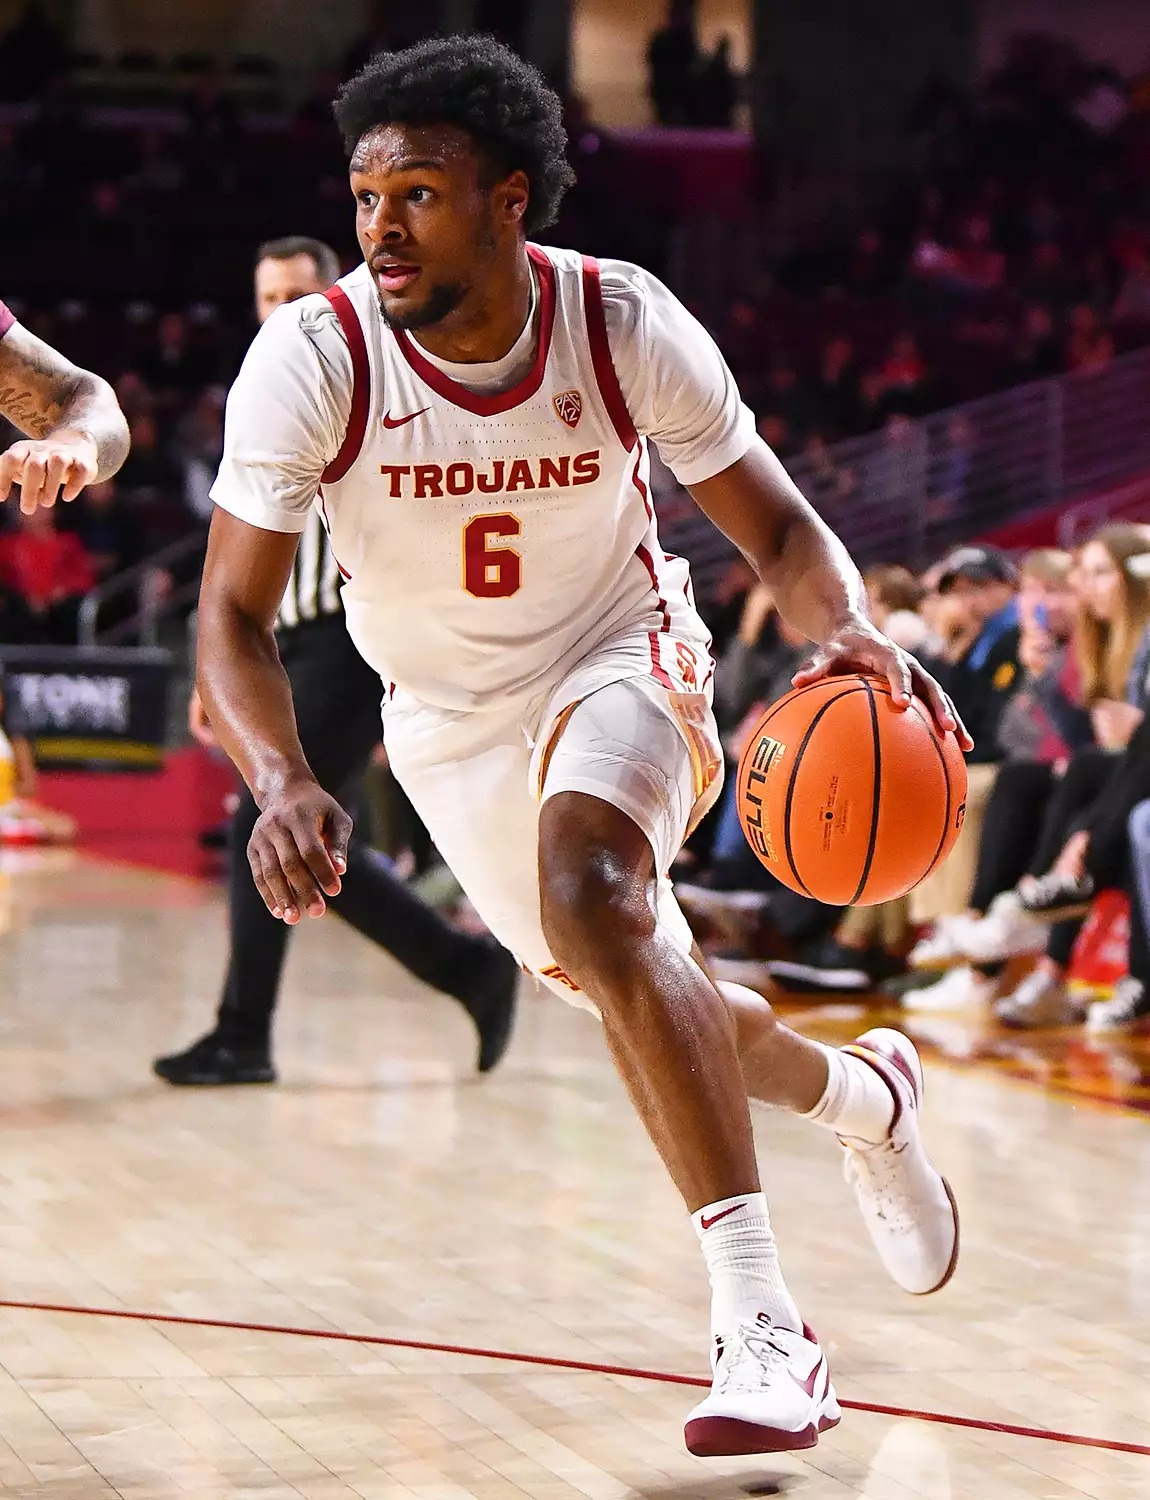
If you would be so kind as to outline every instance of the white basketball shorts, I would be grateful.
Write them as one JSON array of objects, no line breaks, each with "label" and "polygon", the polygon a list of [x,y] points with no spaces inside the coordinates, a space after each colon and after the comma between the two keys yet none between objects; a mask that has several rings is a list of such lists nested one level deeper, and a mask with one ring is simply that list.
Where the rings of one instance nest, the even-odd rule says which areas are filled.
[{"label": "white basketball shorts", "polygon": [[717,797],[722,784],[723,758],[710,700],[711,658],[702,644],[661,633],[654,644],[647,630],[630,630],[609,639],[532,702],[458,713],[429,705],[398,689],[384,705],[384,734],[390,765],[469,899],[493,933],[527,969],[570,1003],[597,1008],[558,967],[547,946],[541,923],[538,850],[541,803],[560,792],[575,791],[598,797],[625,812],[645,833],[653,849],[658,885],[654,898],[659,922],[686,953],[692,947],[690,930],[675,901],[667,873],[686,836]]}]

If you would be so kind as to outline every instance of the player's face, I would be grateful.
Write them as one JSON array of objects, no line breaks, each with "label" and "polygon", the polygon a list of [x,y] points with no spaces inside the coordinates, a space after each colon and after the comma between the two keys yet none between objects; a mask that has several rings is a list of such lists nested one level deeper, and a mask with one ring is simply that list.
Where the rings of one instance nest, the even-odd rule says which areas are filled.
[{"label": "player's face", "polygon": [[279,306],[293,302],[306,295],[321,292],[326,289],[315,262],[310,255],[302,254],[283,259],[263,258],[257,265],[255,273],[255,296],[258,321],[262,325]]},{"label": "player's face", "polygon": [[417,128],[391,124],[361,138],[351,160],[350,184],[357,204],[357,234],[365,258],[374,275],[384,317],[391,326],[410,330],[437,325],[461,308],[481,304],[487,282],[502,260],[517,255],[521,221],[528,197],[527,179],[521,171],[493,183],[484,161],[468,134],[447,125]]}]

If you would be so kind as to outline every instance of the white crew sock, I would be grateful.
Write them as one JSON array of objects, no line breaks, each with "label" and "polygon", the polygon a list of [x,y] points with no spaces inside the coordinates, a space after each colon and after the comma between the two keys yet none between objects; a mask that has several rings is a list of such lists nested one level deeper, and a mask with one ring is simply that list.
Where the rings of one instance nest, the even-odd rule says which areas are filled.
[{"label": "white crew sock", "polygon": [[[828,1064],[828,1083],[822,1098],[804,1117],[831,1129],[845,1139],[876,1146],[887,1139],[894,1116],[894,1099],[889,1086],[877,1071],[859,1058],[837,1049],[810,1042],[824,1053]],[[744,986],[721,980],[716,986],[720,993],[734,1005],[746,1008],[766,1007],[766,1003],[762,996]]]},{"label": "white crew sock", "polygon": [[891,1088],[878,1071],[860,1058],[837,1048],[822,1047],[828,1063],[828,1083],[822,1098],[804,1117],[830,1129],[846,1141],[876,1146],[888,1138],[894,1117],[895,1101]]},{"label": "white crew sock", "polygon": [[740,1320],[753,1318],[764,1311],[775,1324],[801,1333],[803,1323],[783,1279],[764,1193],[753,1192],[721,1200],[701,1208],[692,1217],[708,1269],[712,1292],[711,1327],[713,1335],[728,1336]]}]

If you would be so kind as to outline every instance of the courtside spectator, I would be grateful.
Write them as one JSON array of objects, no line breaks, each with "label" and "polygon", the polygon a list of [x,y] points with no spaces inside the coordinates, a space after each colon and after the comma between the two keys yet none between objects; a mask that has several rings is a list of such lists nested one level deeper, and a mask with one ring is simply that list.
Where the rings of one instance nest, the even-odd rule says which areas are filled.
[{"label": "courtside spectator", "polygon": [[33,617],[35,634],[44,641],[65,644],[75,643],[78,607],[83,594],[94,586],[98,574],[94,563],[76,534],[57,529],[55,508],[41,506],[31,513],[18,512],[15,529],[0,535],[0,584],[9,587],[23,602]]}]

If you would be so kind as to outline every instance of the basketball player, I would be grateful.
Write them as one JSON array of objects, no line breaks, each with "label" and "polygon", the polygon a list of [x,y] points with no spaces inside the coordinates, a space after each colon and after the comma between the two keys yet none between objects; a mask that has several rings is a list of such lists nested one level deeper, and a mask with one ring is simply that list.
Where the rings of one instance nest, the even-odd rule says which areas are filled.
[{"label": "basketball player", "polygon": [[78,367],[18,323],[8,307],[0,301],[0,413],[27,436],[0,454],[0,503],[8,498],[13,485],[20,485],[20,509],[29,515],[39,506],[53,506],[58,498],[71,502],[87,485],[112,477],[123,464],[129,449],[128,427],[111,387],[102,378]]},{"label": "basketball player", "polygon": [[[346,798],[359,782],[380,737],[378,674],[361,658],[349,636],[342,606],[339,572],[317,509],[312,507],[276,622],[277,645],[290,681],[294,707],[308,761],[326,786]],[[519,972],[515,959],[493,940],[456,931],[412,892],[379,854],[357,839],[348,846],[348,867],[333,909],[427,984],[457,998],[471,1016],[479,1036],[478,1070],[485,1073],[498,1064],[510,1040]],[[271,1028],[290,931],[270,914],[252,882],[245,851],[260,810],[245,793],[229,827],[229,963],[215,1026],[186,1049],[154,1060],[155,1073],[170,1084],[197,1086],[265,1084],[277,1079],[271,1052]],[[257,253],[254,280],[256,311],[261,324],[279,307],[330,287],[340,274],[339,256],[327,243],[305,237],[293,236],[265,243]],[[193,693],[189,716],[192,733],[201,744],[216,742],[197,693]]]},{"label": "basketball player", "polygon": [[385,736],[394,770],[476,908],[517,957],[559,995],[595,1010],[633,1102],[692,1214],[711,1279],[714,1381],[685,1428],[690,1451],[711,1456],[809,1447],[840,1415],[823,1352],[788,1293],[758,1176],[747,1095],[805,1115],[840,1138],[867,1227],[887,1269],[907,1291],[932,1292],[951,1276],[958,1252],[957,1212],[919,1137],[920,1063],[910,1042],[886,1030],[833,1050],[787,1031],[757,994],[707,978],[665,876],[684,835],[718,791],[722,757],[710,708],[711,660],[684,563],[661,551],[648,496],[647,440],[768,583],[784,617],[820,647],[799,682],[858,668],[888,677],[898,705],[918,692],[943,728],[967,738],[937,683],[869,623],[858,571],[762,443],[713,342],[679,302],[639,267],[542,247],[527,239],[551,222],[570,179],[559,102],[537,72],[488,37],[451,37],[375,58],[341,91],[335,114],[348,145],[362,264],[326,297],[306,298],[268,319],[231,393],[201,600],[199,681],[213,724],[263,809],[248,851],[255,880],[269,908],[289,924],[322,912],[346,865],[350,818],[316,780],[300,747],[271,625],[317,488],[344,585],[349,632],[383,679]]}]

